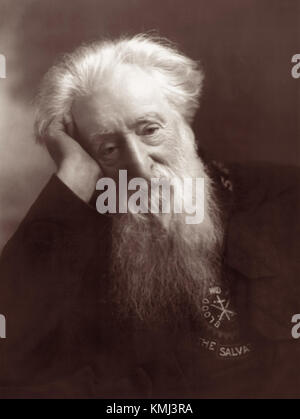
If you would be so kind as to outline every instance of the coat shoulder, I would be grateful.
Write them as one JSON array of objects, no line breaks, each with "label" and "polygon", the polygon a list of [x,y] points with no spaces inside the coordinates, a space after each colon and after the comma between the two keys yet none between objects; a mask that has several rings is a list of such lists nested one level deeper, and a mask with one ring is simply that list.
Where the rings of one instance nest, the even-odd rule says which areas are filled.
[{"label": "coat shoulder", "polygon": [[290,324],[292,316],[299,311],[300,289],[300,169],[296,167],[257,163],[242,165],[232,165],[231,170],[235,194],[235,206],[229,223],[227,243],[227,259],[230,265],[242,273],[243,277],[247,279],[252,319],[257,329],[270,338],[290,339]]},{"label": "coat shoulder", "polygon": [[286,194],[292,196],[299,196],[300,186],[300,167],[295,166],[281,165],[269,163],[253,162],[254,163],[240,164],[233,163],[229,165],[230,172],[235,189],[236,201],[238,210],[259,209],[262,204],[272,201]]}]

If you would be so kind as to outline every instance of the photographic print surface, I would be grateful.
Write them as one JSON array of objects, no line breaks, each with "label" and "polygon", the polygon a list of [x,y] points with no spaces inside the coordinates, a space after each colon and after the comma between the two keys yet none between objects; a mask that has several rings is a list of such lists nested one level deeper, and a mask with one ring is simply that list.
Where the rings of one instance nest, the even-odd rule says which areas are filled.
[{"label": "photographic print surface", "polygon": [[63,0],[0,0],[0,398],[174,399],[174,403],[147,406],[144,410],[138,403],[107,404],[106,414],[192,414],[193,405],[175,403],[181,399],[228,398],[300,398],[300,194],[300,4],[298,0]]}]

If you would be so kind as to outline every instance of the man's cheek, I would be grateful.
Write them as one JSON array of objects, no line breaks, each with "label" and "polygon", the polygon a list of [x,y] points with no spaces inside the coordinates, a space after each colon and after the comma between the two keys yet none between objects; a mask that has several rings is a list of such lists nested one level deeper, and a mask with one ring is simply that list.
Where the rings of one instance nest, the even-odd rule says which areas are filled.
[{"label": "man's cheek", "polygon": [[167,143],[165,140],[161,145],[150,150],[149,155],[153,162],[153,172],[155,172],[155,168],[166,167],[172,166],[173,162],[174,164],[174,159],[173,155],[174,151],[172,149],[171,143]]},{"label": "man's cheek", "polygon": [[[174,135],[172,136],[165,136],[163,143],[163,145],[160,150],[160,158],[161,160],[165,165],[175,169],[177,169],[181,157],[180,155],[181,145],[178,141],[177,137]],[[181,151],[184,152],[184,150]]]}]

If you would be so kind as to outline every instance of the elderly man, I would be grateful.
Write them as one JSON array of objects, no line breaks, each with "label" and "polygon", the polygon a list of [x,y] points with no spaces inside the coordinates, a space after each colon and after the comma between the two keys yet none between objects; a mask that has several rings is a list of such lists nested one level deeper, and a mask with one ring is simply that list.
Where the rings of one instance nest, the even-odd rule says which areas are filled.
[{"label": "elderly man", "polygon": [[[196,63],[182,54],[165,41],[140,35],[134,37],[97,43],[77,49],[49,71],[41,87],[35,128],[37,140],[45,145],[57,166],[57,170],[3,251],[0,270],[0,307],[7,319],[7,338],[0,341],[1,361],[0,379],[2,395],[78,397],[270,397],[300,395],[298,371],[300,360],[299,344],[292,337],[292,316],[300,310],[299,278],[299,175],[296,169],[252,165],[244,167],[234,164],[229,167],[206,161],[199,156],[191,124],[198,106],[203,76]],[[120,171],[126,171],[129,180],[143,178],[149,185],[152,179],[204,179],[204,216],[200,223],[187,224],[184,212],[136,213],[132,211],[102,215],[96,209],[96,182],[105,176],[118,184]],[[183,198],[176,188],[171,190],[171,201],[180,202]],[[198,202],[193,187],[190,191],[193,202]]]}]

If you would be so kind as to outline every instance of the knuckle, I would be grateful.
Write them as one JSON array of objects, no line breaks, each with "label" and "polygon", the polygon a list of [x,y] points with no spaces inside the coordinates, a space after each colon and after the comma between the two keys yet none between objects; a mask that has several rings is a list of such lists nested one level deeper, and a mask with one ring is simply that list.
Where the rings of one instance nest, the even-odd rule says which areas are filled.
[{"label": "knuckle", "polygon": [[50,127],[49,127],[47,132],[46,135],[48,141],[54,142],[52,141],[57,141],[62,134],[57,127],[52,127],[54,126]]},{"label": "knuckle", "polygon": [[50,129],[46,132],[46,136],[48,140],[52,140],[54,137],[55,136],[53,131],[54,130]]},{"label": "knuckle", "polygon": [[53,124],[51,125],[47,128],[46,133],[45,132],[47,138],[51,139],[55,137],[56,133],[55,127],[53,125]]}]

